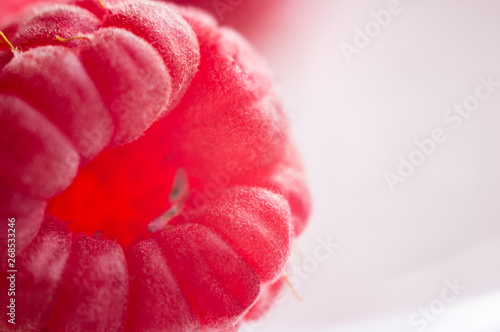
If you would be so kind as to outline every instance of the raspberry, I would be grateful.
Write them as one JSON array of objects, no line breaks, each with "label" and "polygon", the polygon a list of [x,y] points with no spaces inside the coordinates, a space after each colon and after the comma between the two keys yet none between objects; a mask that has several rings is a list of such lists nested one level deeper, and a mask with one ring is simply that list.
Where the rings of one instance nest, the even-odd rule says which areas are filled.
[{"label": "raspberry", "polygon": [[[256,273],[248,263],[237,254],[231,246],[221,239],[218,234],[205,227],[194,224],[190,224],[177,227],[161,233],[157,240],[162,251],[178,282],[193,310],[200,325],[215,328],[223,328],[235,322],[239,317],[243,315],[260,293],[260,283]],[[196,270],[191,268],[197,266]]]},{"label": "raspberry", "polygon": [[41,7],[37,9],[36,15],[26,15],[26,18],[16,28],[16,33],[12,35],[11,42],[19,48],[25,50],[39,46],[56,45],[62,44],[53,36],[71,37],[80,34],[89,34],[99,29],[100,25],[100,20],[91,13],[79,7],[66,5]]},{"label": "raspberry", "polygon": [[21,326],[20,330],[35,331],[39,331],[46,327],[54,304],[56,300],[56,296],[71,248],[72,238],[71,233],[64,224],[51,217],[47,217],[41,226],[36,237],[17,258],[18,264],[17,268],[18,272],[16,282],[18,291],[16,292],[17,312],[19,319],[16,325]]},{"label": "raspberry", "polygon": [[[4,158],[0,171],[0,176],[3,180],[36,196],[50,197],[68,187],[76,174],[79,161],[79,156],[68,138],[45,117],[40,113],[17,97],[0,94],[0,149]],[[40,181],[46,177],[52,181]],[[75,162],[68,163],[67,159]],[[6,77],[2,75],[1,80]],[[38,157],[33,159],[33,155]]]},{"label": "raspberry", "polygon": [[[37,234],[40,226],[40,222],[43,218],[47,203],[45,199],[33,196],[25,193],[21,191],[16,187],[11,186],[2,181],[0,184],[0,216],[3,220],[0,223],[0,230],[4,235],[0,236],[0,246],[7,249],[7,241],[8,225],[6,220],[15,216],[21,222],[16,222],[16,252],[20,253],[27,247]],[[7,250],[2,250],[0,254],[1,264],[2,271],[8,270],[6,266],[8,257]]]},{"label": "raspberry", "polygon": [[[185,9],[183,13],[196,32],[200,45],[201,60],[198,72],[180,105],[171,114],[171,120],[166,129],[172,140],[179,143],[174,146],[174,153],[178,154],[181,165],[187,169],[188,173],[204,180],[208,180],[210,172],[226,171],[230,162],[235,162],[247,173],[273,164],[281,158],[288,141],[288,127],[281,106],[271,92],[271,82],[267,69],[248,44],[232,30],[217,27],[214,21],[201,16],[199,12]],[[237,171],[242,177],[244,171]],[[251,152],[255,157],[248,156]]]},{"label": "raspberry", "polygon": [[[171,93],[171,79],[162,59],[150,44],[126,30],[114,28],[104,28],[95,33],[91,41],[80,48],[80,58],[87,72],[100,92],[105,105],[111,114],[115,125],[115,131],[113,139],[113,145],[120,145],[134,140],[140,136],[159,116],[158,110],[166,110]],[[139,108],[143,112],[136,112]]]},{"label": "raspberry", "polygon": [[196,36],[188,23],[184,20],[173,6],[168,6],[152,1],[142,1],[118,6],[113,9],[109,15],[107,15],[103,23],[104,27],[116,27],[125,29],[144,39],[153,46],[163,59],[172,78],[172,92],[170,108],[176,106],[190,84],[199,61],[200,56]]},{"label": "raspberry", "polygon": [[[2,234],[7,234],[7,218],[16,217],[18,268],[18,330],[149,331],[234,330],[241,321],[258,318],[267,309],[279,291],[293,239],[301,233],[309,215],[310,199],[299,159],[290,140],[288,127],[280,102],[272,90],[271,74],[249,44],[233,30],[219,27],[214,19],[200,11],[147,0],[101,2],[72,0],[66,4],[47,5],[28,11],[5,27],[0,48],[0,150],[4,158],[0,166],[0,211]],[[3,320],[1,330],[13,330]],[[8,240],[2,235],[0,245],[5,248]],[[0,276],[4,287],[7,278]]]},{"label": "raspberry", "polygon": [[279,293],[282,288],[284,283],[283,279],[280,279],[273,283],[269,283],[263,286],[261,291],[261,295],[259,299],[250,309],[245,316],[245,320],[254,320],[259,318],[268,311],[273,304],[273,302]]},{"label": "raspberry", "polygon": [[[128,285],[127,265],[122,247],[114,241],[93,239],[87,236],[77,236],[73,240],[70,254],[66,263],[65,269],[60,281],[60,285],[51,314],[49,325],[50,329],[57,331],[64,331],[76,328],[85,331],[119,331],[123,329],[126,316]],[[86,284],[91,281],[91,285]]]},{"label": "raspberry", "polygon": [[[127,323],[128,331],[135,331],[139,330],[150,331],[162,330],[168,327],[173,331],[186,331],[195,330],[199,325],[196,321],[194,312],[164,256],[156,240],[143,240],[131,249],[128,260],[130,275],[136,276],[130,280],[129,309]],[[170,311],[166,308],[176,308]]]},{"label": "raspberry", "polygon": [[283,270],[286,261],[289,256],[291,226],[289,222],[290,218],[289,206],[282,197],[262,189],[242,187],[232,187],[222,193],[201,209],[194,210],[179,218],[172,221],[172,225],[197,223],[213,230],[232,246],[237,253],[252,266],[262,282],[274,281]]}]

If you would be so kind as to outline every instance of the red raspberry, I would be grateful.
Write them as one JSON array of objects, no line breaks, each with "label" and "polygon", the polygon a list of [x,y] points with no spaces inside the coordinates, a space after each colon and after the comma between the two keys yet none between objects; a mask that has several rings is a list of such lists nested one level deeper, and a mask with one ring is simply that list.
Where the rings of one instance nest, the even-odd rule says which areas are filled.
[{"label": "red raspberry", "polygon": [[[240,321],[259,318],[282,287],[281,279],[294,237],[301,233],[309,216],[310,201],[301,165],[289,137],[286,118],[273,91],[269,72],[250,46],[235,31],[219,27],[213,18],[201,12],[147,0],[101,2],[74,0],[67,4],[42,6],[23,15],[3,29],[6,35],[0,46],[0,148],[3,158],[0,168],[0,215],[3,234],[7,234],[7,218],[16,217],[18,267],[17,330],[82,331],[176,331],[234,329]],[[14,330],[2,319],[0,330]],[[6,235],[2,235],[1,247],[7,247]],[[6,277],[1,277],[0,284],[6,286]],[[2,256],[2,272],[7,258]],[[0,298],[7,302],[5,291]]]}]

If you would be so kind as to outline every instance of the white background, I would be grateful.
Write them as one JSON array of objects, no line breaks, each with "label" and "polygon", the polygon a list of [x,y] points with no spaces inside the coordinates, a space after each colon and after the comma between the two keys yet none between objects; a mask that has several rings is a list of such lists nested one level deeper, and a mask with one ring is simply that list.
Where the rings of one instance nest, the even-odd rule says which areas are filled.
[{"label": "white background", "polygon": [[[276,74],[276,82],[290,118],[295,137],[304,158],[314,198],[314,209],[309,226],[296,245],[310,261],[318,239],[330,236],[340,245],[327,260],[318,264],[301,282],[297,290],[303,299],[299,303],[286,288],[284,298],[262,322],[245,326],[241,331],[328,331],[347,332],[362,331],[405,332],[420,331],[487,332],[500,331],[500,160],[500,87],[457,129],[443,119],[444,112],[474,93],[479,83],[478,77],[490,75],[500,83],[500,3],[496,1],[448,0],[400,0],[402,12],[392,16],[391,22],[348,62],[339,47],[344,42],[352,45],[357,30],[375,19],[369,13],[387,8],[389,1],[288,1],[273,18],[262,22],[260,31],[248,36],[268,59]],[[430,138],[434,128],[443,128],[448,140],[437,145],[434,153],[392,192],[384,179],[385,171],[397,172],[399,155],[407,158],[417,148],[414,141]],[[455,300],[440,308],[439,303],[446,280],[456,280],[466,288]],[[439,314],[426,326],[410,324],[410,315],[435,304]]]}]

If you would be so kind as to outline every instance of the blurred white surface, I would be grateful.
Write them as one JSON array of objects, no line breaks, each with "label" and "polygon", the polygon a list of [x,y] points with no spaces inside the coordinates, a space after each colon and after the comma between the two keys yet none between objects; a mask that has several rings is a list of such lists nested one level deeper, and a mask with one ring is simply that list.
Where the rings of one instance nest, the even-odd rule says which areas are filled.
[{"label": "blurred white surface", "polygon": [[[353,55],[349,64],[340,47],[342,43],[353,44],[357,28],[364,29],[374,18],[371,12],[387,9],[391,1],[291,1],[267,35],[250,36],[277,73],[276,80],[307,168],[314,199],[314,210],[309,227],[300,239],[298,246],[307,258],[301,275],[290,272],[300,283],[297,289],[304,301],[297,302],[288,291],[269,316],[260,322],[242,327],[242,331],[288,331],[387,332],[440,331],[487,332],[500,331],[500,99],[500,86],[487,98],[456,129],[442,117],[448,110],[473,95],[481,77],[500,82],[500,5],[498,1],[442,0],[398,1],[401,9],[367,46]],[[442,128],[447,138],[413,173],[391,191],[384,177],[385,172],[397,172],[399,155],[406,159],[418,148],[413,141],[428,139],[435,128]],[[314,262],[314,251],[318,246],[318,240],[329,236],[339,245],[326,260]],[[447,283],[457,281],[461,286],[456,295],[447,289]]]}]

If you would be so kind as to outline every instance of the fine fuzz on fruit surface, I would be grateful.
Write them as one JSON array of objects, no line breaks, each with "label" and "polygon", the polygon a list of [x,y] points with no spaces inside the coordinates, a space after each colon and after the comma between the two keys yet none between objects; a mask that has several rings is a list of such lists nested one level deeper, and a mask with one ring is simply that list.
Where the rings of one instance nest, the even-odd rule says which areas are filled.
[{"label": "fine fuzz on fruit surface", "polygon": [[[5,37],[0,40],[0,189],[1,247],[7,248],[7,220],[16,218],[17,318],[15,327],[2,319],[0,331],[186,331],[235,330],[241,322],[259,318],[271,305],[283,284],[282,278],[294,239],[304,230],[310,211],[310,199],[299,157],[291,141],[287,121],[273,86],[270,72],[251,46],[236,32],[218,25],[214,18],[198,10],[150,0],[100,1],[67,0],[64,4],[39,5],[0,27]],[[5,262],[1,264],[0,285],[7,287]],[[7,292],[0,292],[0,302],[8,303]],[[2,249],[2,263],[8,260]]]}]

